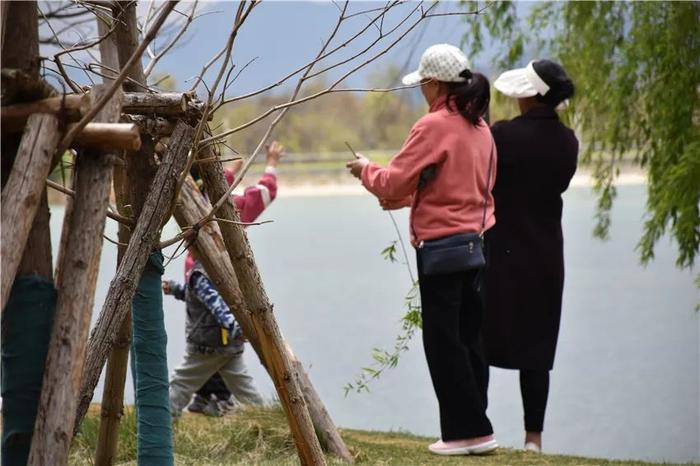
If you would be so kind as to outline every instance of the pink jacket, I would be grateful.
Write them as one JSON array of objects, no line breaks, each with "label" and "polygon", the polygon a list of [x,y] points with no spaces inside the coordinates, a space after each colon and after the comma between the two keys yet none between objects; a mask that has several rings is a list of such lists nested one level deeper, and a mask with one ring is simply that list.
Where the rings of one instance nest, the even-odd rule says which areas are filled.
[{"label": "pink jacket", "polygon": [[[274,170],[268,168],[255,186],[250,186],[246,188],[243,195],[236,195],[232,196],[235,205],[238,211],[240,217],[240,221],[246,223],[255,221],[268,205],[275,199],[277,192],[277,178]],[[190,272],[194,266],[195,261],[190,251],[188,251],[185,264],[185,276],[188,277]],[[232,184],[234,176],[230,170],[226,170],[225,174],[228,182]]]},{"label": "pink jacket", "polygon": [[[400,152],[393,157],[386,169],[372,162],[365,166],[361,176],[363,185],[378,198],[394,201],[407,206],[411,205],[411,239],[414,246],[421,241],[439,238],[459,233],[481,231],[485,193],[487,202],[485,231],[495,224],[494,201],[491,192],[496,173],[496,152],[491,133],[486,123],[482,119],[476,127],[458,113],[449,111],[446,106],[445,99],[441,98],[434,102],[429,112],[414,125]],[[435,164],[436,174],[421,191],[417,193],[419,179],[422,169]],[[491,177],[487,184],[488,161],[493,150]]]}]

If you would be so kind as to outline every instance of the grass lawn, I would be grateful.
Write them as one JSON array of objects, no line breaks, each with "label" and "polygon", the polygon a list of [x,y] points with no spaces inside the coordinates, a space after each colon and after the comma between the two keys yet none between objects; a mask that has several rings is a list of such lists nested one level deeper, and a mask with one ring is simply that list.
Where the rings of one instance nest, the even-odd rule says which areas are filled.
[{"label": "grass lawn", "polygon": [[[177,465],[297,465],[298,461],[283,412],[278,408],[250,408],[237,411],[222,418],[213,418],[186,413],[175,424],[175,459]],[[440,457],[430,454],[425,447],[434,440],[398,432],[376,432],[353,430],[342,430],[343,436],[360,465],[477,465],[481,466],[510,465],[623,465],[627,466],[649,464],[635,461],[616,461],[555,455],[540,455],[509,449],[500,449],[494,454],[478,457]],[[80,435],[74,440],[70,461],[71,465],[92,465],[98,433],[99,407],[94,407],[82,425]],[[124,416],[119,437],[119,452],[116,464],[135,464],[136,447],[135,418],[132,411],[128,410]],[[328,456],[329,465],[344,464]]]}]

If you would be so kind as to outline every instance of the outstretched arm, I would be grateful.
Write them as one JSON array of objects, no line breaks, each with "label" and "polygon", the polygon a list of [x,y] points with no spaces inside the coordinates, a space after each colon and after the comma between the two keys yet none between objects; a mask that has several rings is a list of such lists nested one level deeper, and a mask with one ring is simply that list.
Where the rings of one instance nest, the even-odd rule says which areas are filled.
[{"label": "outstretched arm", "polygon": [[165,295],[171,295],[177,299],[184,301],[185,297],[186,286],[179,283],[173,280],[162,281],[162,288]]},{"label": "outstretched arm", "polygon": [[189,286],[191,286],[191,291],[205,306],[212,315],[219,325],[227,329],[233,338],[241,338],[241,330],[229,308],[219,293],[208,278],[200,272],[194,271],[190,277]]},{"label": "outstretched arm", "polygon": [[234,202],[238,210],[242,222],[252,222],[256,220],[270,203],[276,198],[277,192],[277,183],[276,168],[280,158],[284,152],[284,147],[275,141],[271,145],[267,146],[267,164],[265,172],[256,185],[247,188],[242,196],[234,196]]}]

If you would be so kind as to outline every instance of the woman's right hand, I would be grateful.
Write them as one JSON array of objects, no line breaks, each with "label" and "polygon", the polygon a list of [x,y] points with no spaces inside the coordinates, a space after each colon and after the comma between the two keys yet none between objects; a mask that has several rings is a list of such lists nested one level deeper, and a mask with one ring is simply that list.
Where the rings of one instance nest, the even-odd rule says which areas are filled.
[{"label": "woman's right hand", "polygon": [[350,170],[351,175],[361,180],[361,175],[363,168],[370,162],[364,155],[357,153],[356,158],[346,163],[346,167]]},{"label": "woman's right hand", "polygon": [[397,200],[383,199],[379,199],[379,203],[383,210],[397,210],[406,207],[410,206],[411,202],[411,198],[409,196],[408,198]]},{"label": "woman's right hand", "polygon": [[169,281],[162,281],[162,288],[163,292],[165,295],[169,295],[172,294],[172,289],[170,285]]}]

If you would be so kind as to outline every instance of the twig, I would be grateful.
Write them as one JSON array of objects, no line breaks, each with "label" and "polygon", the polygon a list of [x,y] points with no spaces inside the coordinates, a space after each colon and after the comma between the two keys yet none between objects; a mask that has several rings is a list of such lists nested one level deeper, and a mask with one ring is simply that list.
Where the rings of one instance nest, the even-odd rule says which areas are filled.
[{"label": "twig", "polygon": [[244,226],[255,226],[262,225],[270,223],[274,223],[274,220],[269,220],[254,222],[247,222],[235,221],[217,217],[214,217],[214,220],[220,222],[237,225]]},{"label": "twig", "polygon": [[212,156],[214,157],[210,157],[201,159],[197,159],[193,161],[193,164],[204,164],[216,162],[227,162],[231,161],[240,160],[243,158],[239,156],[237,157],[233,157],[226,159],[221,159],[217,156]]},{"label": "twig", "polygon": [[183,26],[172,40],[156,55],[151,60],[144,71],[144,75],[147,77],[149,76],[160,59],[173,48],[173,47],[185,33],[195,18],[194,14],[198,5],[198,0],[194,0],[190,14],[187,16]]},{"label": "twig", "polygon": [[310,79],[351,61],[363,55],[375,45],[384,38],[392,34],[407,22],[420,7],[421,3],[417,3],[419,4],[395,26],[386,33],[380,31],[378,37],[366,47],[357,53],[344,60],[342,60],[332,65],[330,65],[308,76],[306,79]]},{"label": "twig", "polygon": [[[129,218],[116,213],[116,209],[112,205],[108,205],[107,217],[130,227],[134,226],[133,220]],[[47,186],[60,192],[71,197],[74,197],[75,193],[74,191],[60,184],[47,179],[46,182]]]},{"label": "twig", "polygon": [[209,92],[207,102],[202,112],[202,116],[195,129],[195,135],[193,141],[193,150],[191,150],[187,160],[186,168],[182,173],[175,188],[175,198],[177,199],[183,184],[191,168],[193,160],[199,152],[201,139],[208,122],[208,118],[212,111],[212,106],[217,88],[223,78],[226,69],[232,53],[234,43],[239,30],[254,7],[258,4],[258,0],[253,0],[245,10],[245,1],[241,2],[239,5],[232,30],[229,36],[225,49],[225,57],[212,88]]},{"label": "twig", "polygon": [[[285,109],[280,113],[270,125],[256,148],[237,175],[236,178],[227,191],[214,205],[211,210],[205,218],[210,218],[214,216],[216,212],[228,199],[232,192],[240,183],[263,146],[270,136],[272,131],[285,115],[287,110]],[[326,49],[337,33],[344,19],[344,15],[347,9],[349,1],[346,1],[343,9],[333,30],[319,52],[316,60],[312,61],[298,82],[296,87],[292,95],[291,100],[295,99],[304,83],[304,78],[310,73],[314,66],[318,61],[318,57],[322,57]]]},{"label": "twig", "polygon": [[128,245],[129,244],[121,243],[119,242],[111,239],[105,234],[103,234],[103,238],[115,245],[120,246],[127,247]]},{"label": "twig", "polygon": [[[283,84],[292,77],[314,65],[317,62],[323,60],[331,55],[347,46],[360,36],[384,15],[388,13],[391,9],[400,3],[399,1],[394,1],[388,7],[382,8],[382,12],[358,32],[349,38],[348,40],[329,51],[317,57],[310,62],[305,64],[274,83],[258,90],[245,94],[227,99],[221,104],[223,105],[252,97],[270,90]],[[343,20],[353,16],[343,16]]]},{"label": "twig", "polygon": [[252,120],[235,128],[231,129],[205,139],[202,143],[209,143],[240,131],[264,119],[273,113],[317,98],[323,95],[333,92],[338,85],[348,77],[362,68],[384,55],[425,19],[428,12],[438,4],[434,3],[403,33],[383,50],[347,72],[327,88],[316,93],[296,100],[292,100],[284,104],[276,105]]}]

